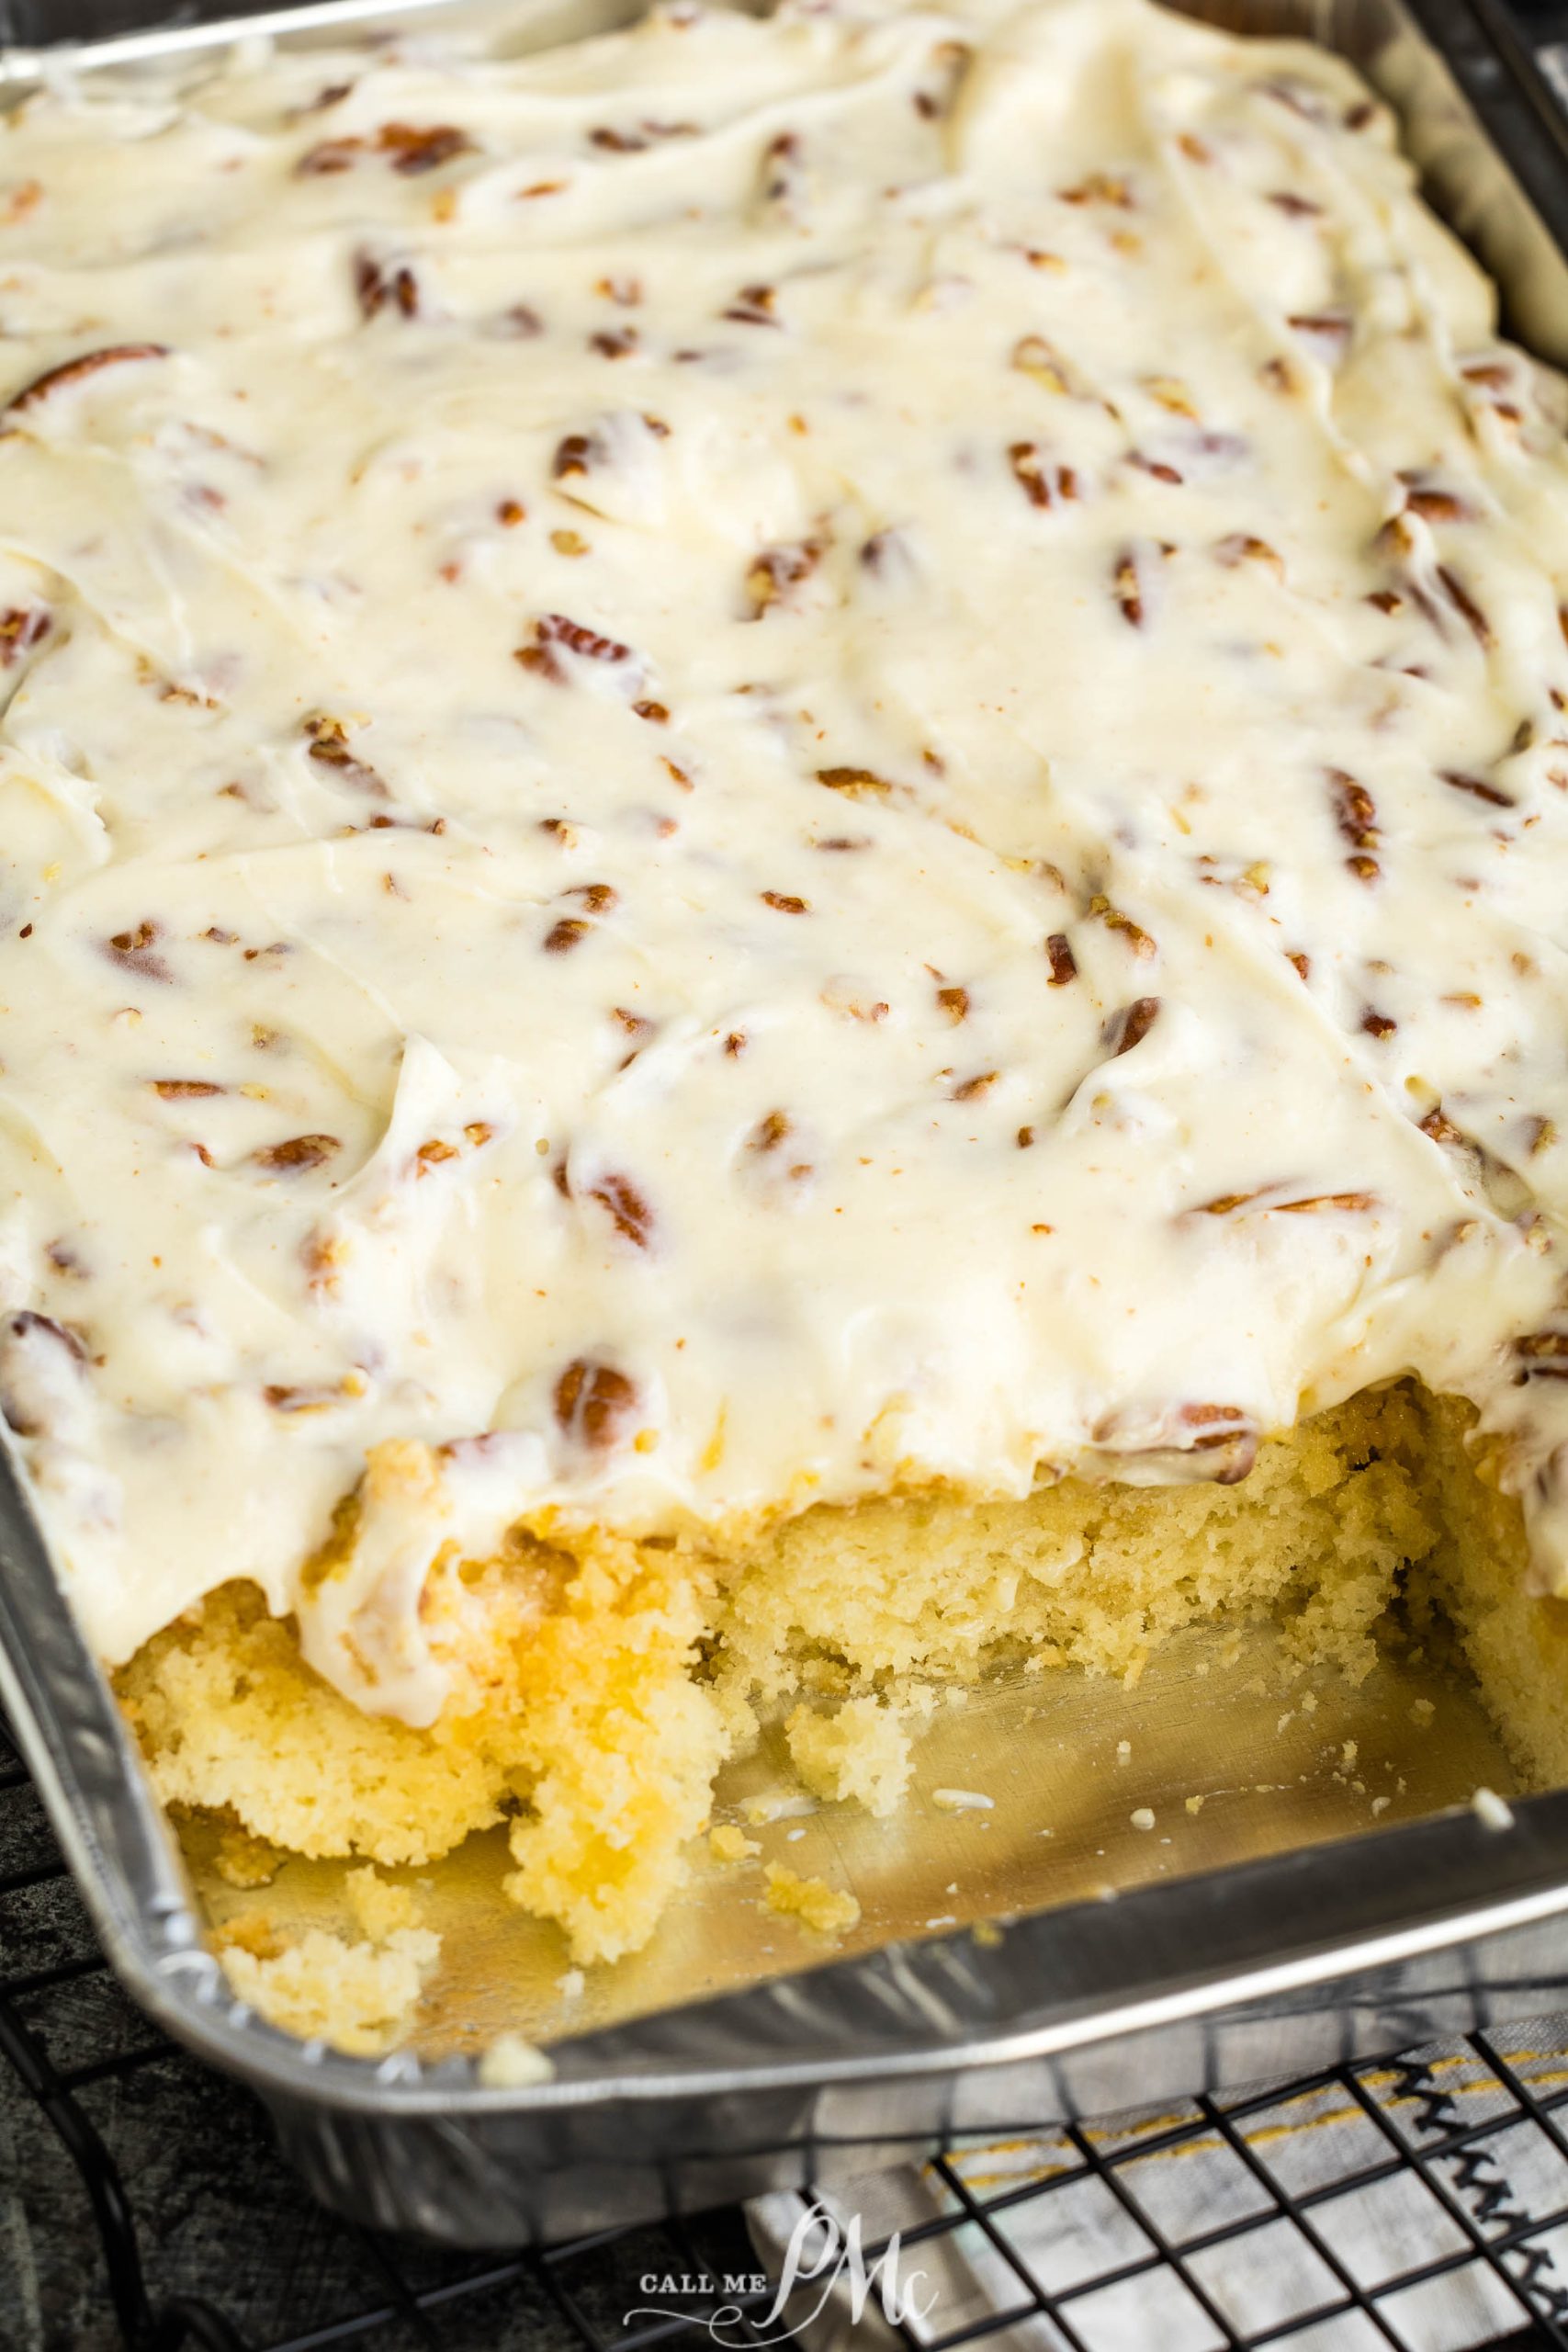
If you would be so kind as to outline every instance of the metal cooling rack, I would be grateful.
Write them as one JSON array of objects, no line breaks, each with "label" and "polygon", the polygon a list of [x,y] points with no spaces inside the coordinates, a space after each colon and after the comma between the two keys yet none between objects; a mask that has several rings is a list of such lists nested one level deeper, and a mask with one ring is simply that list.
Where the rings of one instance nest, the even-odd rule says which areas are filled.
[{"label": "metal cooling rack", "polygon": [[[943,2335],[899,2331],[917,2352],[1020,2335],[1034,2352],[1100,2352],[1113,2304],[1122,2344],[1308,2347],[1314,2352],[1468,2352],[1482,2345],[1568,2348],[1568,2057],[1495,2032],[1441,2055],[1350,2065],[1236,2100],[1197,2099],[1165,2118],[1054,2132],[1039,2161],[998,2187],[961,2143],[928,2168],[922,2190],[943,2210],[902,2228],[902,2245],[977,2249],[990,2274],[995,2307]],[[0,2043],[10,2070],[0,2069],[0,2345],[33,2352],[295,2352],[338,2344],[383,2352],[632,2352],[676,2339],[705,2343],[716,2296],[682,2292],[678,2309],[626,2325],[625,2313],[649,2303],[649,2274],[718,2279],[760,2272],[739,2211],[594,2236],[539,2253],[460,2255],[362,2231],[321,2211],[279,2160],[254,2101],[155,2033],[120,1992],[100,1955],[19,1758],[0,1739]],[[1153,2188],[1154,2160],[1202,2146],[1244,2186],[1242,2217],[1185,2228]],[[1336,2202],[1355,2191],[1401,2201],[1400,2246],[1421,2251],[1389,2276],[1368,2276],[1365,2248],[1348,2256]],[[1085,2198],[1117,2207],[1114,2256],[1077,2274],[1054,2257],[1082,2228]],[[1322,2122],[1336,2126],[1331,2162],[1317,2132],[1314,2167],[1280,2160]],[[1482,2323],[1457,2335],[1441,2324],[1461,2283]],[[721,2300],[760,2315],[768,2294],[742,2290]],[[1280,2280],[1305,2281],[1295,2304],[1280,2308]],[[726,2340],[763,2340],[744,2314]],[[1262,2303],[1247,2289],[1251,2275],[1272,2283]]]}]

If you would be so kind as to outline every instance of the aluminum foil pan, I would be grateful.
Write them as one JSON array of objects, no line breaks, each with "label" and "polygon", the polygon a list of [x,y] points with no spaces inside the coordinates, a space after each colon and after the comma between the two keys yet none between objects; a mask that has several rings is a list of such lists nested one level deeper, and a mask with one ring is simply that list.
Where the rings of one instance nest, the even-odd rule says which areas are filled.
[{"label": "aluminum foil pan", "polygon": [[[204,1939],[243,1899],[215,1872],[212,1833],[187,1826],[183,1848],[164,1818],[111,1695],[71,1618],[15,1473],[0,1448],[0,1691],[112,1962],[132,1993],[171,2034],[255,2087],[317,2192],[362,2221],[475,2244],[558,2234],[867,2168],[945,2133],[997,2131],[1290,2073],[1564,2005],[1568,1963],[1568,1792],[1519,1800],[1501,1829],[1470,1810],[1477,1786],[1509,1792],[1509,1771],[1475,1696],[1439,1657],[1389,1657],[1355,1693],[1330,1679],[1283,1698],[1269,1637],[1198,1634],[1168,1644],[1134,1691],[1067,1676],[1005,1678],[942,1713],[919,1747],[917,1789],[892,1826],[832,1809],[760,1830],[771,1858],[852,1884],[863,1909],[853,1940],[825,1966],[795,1927],[761,1910],[746,1874],[706,1869],[648,1951],[565,1993],[559,1939],[504,1904],[485,1839],[422,1877],[423,1910],[445,1949],[410,2045],[379,2063],[292,2041],[236,2003]],[[1431,197],[1503,288],[1509,330],[1544,356],[1568,363],[1568,134],[1529,58],[1493,0],[1191,0],[1191,11],[1242,31],[1307,34],[1350,55],[1395,107]],[[169,28],[105,18],[108,37],[39,47],[45,27],[96,29],[45,0],[0,0],[0,87],[256,36],[308,40],[414,13],[357,0]],[[291,1860],[265,1893],[268,1917],[282,1928],[347,1923],[339,1868]],[[596,30],[631,12],[617,0],[537,0],[508,17],[510,46]],[[506,2029],[549,2043],[555,2076],[520,2090],[483,2087],[473,2057]],[[726,1799],[784,1784],[768,1750],[731,1770]],[[945,1814],[930,1802],[940,1785],[986,1792],[990,1807]]]}]

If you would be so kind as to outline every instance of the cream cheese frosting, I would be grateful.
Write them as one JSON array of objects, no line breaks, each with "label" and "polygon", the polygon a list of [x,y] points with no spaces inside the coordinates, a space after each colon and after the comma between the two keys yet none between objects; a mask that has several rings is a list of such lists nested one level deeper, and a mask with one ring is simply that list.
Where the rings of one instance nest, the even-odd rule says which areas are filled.
[{"label": "cream cheese frosting", "polygon": [[[117,1662],[218,1582],[247,1576],[300,1620],[307,1657],[361,1705],[428,1723],[446,1690],[419,1627],[419,1592],[443,1545],[482,1555],[521,1514],[697,1535],[932,1479],[1010,1495],[1070,1468],[1111,1477],[1244,1476],[1258,1435],[1403,1372],[1472,1398],[1508,1443],[1543,1585],[1567,1586],[1568,477],[1560,384],[1497,338],[1489,285],[1419,203],[1388,116],[1326,52],[1224,38],[1139,0],[967,0],[960,9],[786,8],[770,21],[669,6],[632,30],[525,58],[443,30],[53,88],[26,105],[0,143],[0,1402],[73,1600],[100,1654]],[[370,1461],[352,1559],[324,1584],[300,1572]]]}]

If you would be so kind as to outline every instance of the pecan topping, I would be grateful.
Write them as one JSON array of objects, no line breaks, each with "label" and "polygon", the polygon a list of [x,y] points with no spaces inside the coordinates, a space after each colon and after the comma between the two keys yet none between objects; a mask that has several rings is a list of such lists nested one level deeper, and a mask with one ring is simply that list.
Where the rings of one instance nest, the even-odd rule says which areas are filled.
[{"label": "pecan topping", "polygon": [[417,1180],[421,1180],[435,1167],[459,1156],[457,1147],[441,1138],[431,1138],[419,1147],[414,1156],[414,1172]]},{"label": "pecan topping", "polygon": [[817,780],[830,789],[854,796],[885,794],[893,789],[889,783],[867,769],[851,765],[836,765],[817,769],[816,774]]},{"label": "pecan topping", "polygon": [[626,1437],[639,1403],[637,1388],[624,1373],[607,1364],[582,1358],[574,1359],[559,1375],[552,1396],[556,1420],[567,1437],[592,1452],[605,1452]]},{"label": "pecan topping", "polygon": [[[1057,395],[1067,395],[1072,388],[1066,363],[1049,343],[1040,334],[1030,334],[1021,338],[1014,346],[1011,356],[1011,367],[1028,374]],[[1018,451],[1031,449],[1033,444],[1016,444],[1012,452],[1016,465]]]},{"label": "pecan topping", "polygon": [[340,721],[323,716],[307,722],[306,731],[310,743],[309,755],[312,761],[335,769],[347,786],[378,797],[389,797],[386,784],[372,768],[358,759],[350,747],[345,729]]},{"label": "pecan topping", "polygon": [[1113,573],[1113,594],[1123,616],[1130,626],[1140,628],[1145,621],[1145,610],[1139,571],[1135,557],[1130,550],[1118,558]]},{"label": "pecan topping", "polygon": [[1493,631],[1487,619],[1461,580],[1448,566],[1438,566],[1436,575],[1451,602],[1483,649],[1490,648],[1494,642]]},{"label": "pecan topping", "polygon": [[1072,502],[1078,497],[1077,475],[1070,466],[1049,464],[1036,443],[1022,441],[1011,444],[1009,453],[1011,470],[1032,505],[1047,510],[1058,501]]},{"label": "pecan topping", "polygon": [[162,935],[161,927],[152,921],[144,921],[133,929],[113,935],[107,944],[106,952],[125,969],[138,977],[166,983],[172,980],[173,973],[165,959],[156,950],[156,944]]},{"label": "pecan topping", "polygon": [[1262,562],[1282,580],[1285,569],[1283,560],[1277,550],[1261,537],[1237,532],[1215,543],[1214,553],[1218,560],[1230,569],[1246,562]]},{"label": "pecan topping", "polygon": [[937,1003],[954,1023],[962,1023],[968,1014],[971,1001],[968,990],[961,986],[940,987],[937,991]]},{"label": "pecan topping", "polygon": [[1371,795],[1358,780],[1344,771],[1333,768],[1328,773],[1337,826],[1344,838],[1356,849],[1374,850],[1379,844],[1376,807]]},{"label": "pecan topping", "polygon": [[1105,1039],[1113,1057],[1130,1051],[1146,1036],[1156,1022],[1160,1010],[1160,1000],[1153,995],[1135,1000],[1108,1022]]},{"label": "pecan topping", "polygon": [[792,1123],[783,1111],[773,1110],[765,1114],[747,1139],[747,1148],[754,1153],[764,1154],[776,1149],[792,1132]]},{"label": "pecan topping", "polygon": [[1456,494],[1432,486],[1413,485],[1406,489],[1404,506],[1406,512],[1414,514],[1427,523],[1452,523],[1471,519],[1473,510]]},{"label": "pecan topping", "polygon": [[355,258],[354,266],[355,293],[364,318],[371,319],[386,309],[395,309],[403,318],[414,318],[420,311],[420,290],[412,267],[405,264],[385,264],[362,252]]},{"label": "pecan topping", "polygon": [[976,1075],[953,1087],[951,1100],[961,1102],[983,1098],[998,1080],[1000,1073],[995,1069]]},{"label": "pecan topping", "polygon": [[1468,795],[1496,808],[1510,808],[1517,805],[1513,797],[1495,785],[1476,776],[1454,771],[1439,771],[1440,780],[1451,788]]},{"label": "pecan topping", "polygon": [[1369,1193],[1353,1191],[1325,1195],[1308,1196],[1285,1202],[1269,1204],[1269,1214],[1366,1213],[1377,1206],[1374,1196]]},{"label": "pecan topping", "polygon": [[776,910],[794,915],[803,914],[809,911],[809,904],[805,899],[793,895],[769,890],[761,894],[762,900]]},{"label": "pecan topping", "polygon": [[221,1095],[227,1091],[220,1083],[194,1080],[171,1080],[150,1081],[160,1098],[166,1101],[202,1099]]},{"label": "pecan topping", "polygon": [[609,1213],[618,1232],[638,1248],[648,1248],[651,1237],[654,1222],[652,1209],[629,1179],[623,1175],[611,1173],[588,1189],[588,1197],[598,1201]]},{"label": "pecan topping", "polygon": [[359,153],[377,152],[390,157],[395,171],[410,177],[432,171],[460,155],[476,152],[473,140],[455,125],[416,126],[394,120],[380,127],[372,144],[355,135],[324,141],[308,151],[295,166],[297,176],[328,175],[350,169]]},{"label": "pecan topping", "polygon": [[608,664],[634,661],[633,649],[558,613],[551,613],[535,622],[536,644],[516,650],[513,658],[523,666],[536,670],[556,683],[564,683],[565,677],[556,649],[563,648],[580,658]]},{"label": "pecan topping", "polygon": [[36,605],[24,608],[11,608],[0,612],[0,668],[10,668],[24,654],[31,650],[50,632],[52,617],[46,607]]},{"label": "pecan topping", "polygon": [[301,1135],[253,1153],[254,1163],[270,1171],[287,1174],[304,1173],[321,1166],[341,1148],[339,1138],[320,1133]]},{"label": "pecan topping", "polygon": [[51,1366],[82,1374],[87,1363],[86,1351],[74,1332],[47,1315],[27,1308],[8,1317],[0,1349],[0,1419],[16,1435],[27,1438],[46,1436],[58,1414],[58,1391],[51,1392]]},{"label": "pecan topping", "polygon": [[1183,1428],[1195,1431],[1186,1451],[1207,1452],[1231,1448],[1231,1457],[1214,1472],[1214,1484],[1223,1486],[1239,1483],[1247,1476],[1255,1464],[1258,1449],[1258,1431],[1250,1417],[1237,1408],[1216,1404],[1193,1404],[1180,1407],[1176,1419]]},{"label": "pecan topping", "polygon": [[1445,1114],[1439,1103],[1433,1107],[1418,1123],[1421,1131],[1437,1143],[1452,1146],[1462,1146],[1468,1141],[1461,1130]]},{"label": "pecan topping", "polygon": [[552,478],[558,481],[585,477],[592,465],[600,461],[604,454],[603,445],[594,436],[580,433],[565,435],[557,447],[552,462]]},{"label": "pecan topping", "polygon": [[774,313],[776,293],[774,288],[765,284],[753,284],[741,288],[737,300],[724,311],[723,317],[739,322],[773,327],[781,324]]},{"label": "pecan topping", "polygon": [[1062,933],[1049,935],[1046,944],[1046,950],[1051,967],[1050,986],[1058,987],[1067,983],[1077,977],[1077,967],[1068,938]]},{"label": "pecan topping", "polygon": [[1135,955],[1141,958],[1152,957],[1157,951],[1154,938],[1129,917],[1112,906],[1104,895],[1097,894],[1091,900],[1089,913],[1103,922],[1107,928],[1122,935]]},{"label": "pecan topping", "polygon": [[0,409],[0,419],[27,413],[40,406],[57,391],[69,389],[109,368],[169,356],[168,346],[150,342],[105,346],[54,367],[34,379]]},{"label": "pecan topping", "polygon": [[1397,1023],[1393,1019],[1371,1008],[1368,1008],[1363,1013],[1359,1024],[1361,1031],[1380,1040],[1385,1039],[1396,1033]]},{"label": "pecan topping", "polygon": [[815,572],[823,553],[822,543],[813,540],[765,549],[753,560],[746,577],[746,590],[756,618],[761,618],[773,605],[787,601],[789,592]]},{"label": "pecan topping", "polygon": [[564,954],[576,947],[593,927],[585,918],[569,917],[558,920],[547,934],[544,943],[545,953],[555,955]]}]

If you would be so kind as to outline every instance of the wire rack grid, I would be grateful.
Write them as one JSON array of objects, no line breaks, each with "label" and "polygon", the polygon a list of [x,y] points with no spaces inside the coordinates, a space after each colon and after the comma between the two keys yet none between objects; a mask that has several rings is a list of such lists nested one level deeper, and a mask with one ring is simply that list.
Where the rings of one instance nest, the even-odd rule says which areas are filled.
[{"label": "wire rack grid", "polygon": [[[904,2263],[939,2254],[984,2290],[920,2322],[852,2321],[844,2342],[883,2335],[923,2352],[986,2341],[1041,2352],[1108,2352],[1108,2346],[1314,2352],[1468,2352],[1482,2345],[1568,2348],[1568,2054],[1517,2035],[1475,2035],[1468,2044],[1376,2064],[1344,2064],[1290,2086],[1101,2126],[1067,2125],[1006,2147],[961,2142],[906,2176],[921,2209],[899,2232]],[[733,2314],[718,2340],[735,2346],[774,2340],[796,2312],[769,2319],[772,2291],[737,2211],[513,2253],[457,2254],[360,2230],[319,2210],[280,2162],[254,2100],[159,2036],[123,1996],[97,1950],[19,1758],[0,1743],[0,2044],[10,2071],[0,2070],[0,2345],[34,2352],[296,2352],[334,2345],[468,2352],[633,2352],[679,2339],[707,2342],[720,2304]],[[1399,2199],[1398,2259],[1369,2264],[1364,2229],[1352,2253],[1340,2225],[1348,2197]],[[1171,2199],[1181,2159],[1224,2162],[1231,2177],[1219,2221],[1211,2193]],[[865,2244],[868,2267],[886,2250],[886,2233]]]}]

